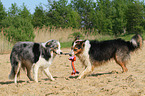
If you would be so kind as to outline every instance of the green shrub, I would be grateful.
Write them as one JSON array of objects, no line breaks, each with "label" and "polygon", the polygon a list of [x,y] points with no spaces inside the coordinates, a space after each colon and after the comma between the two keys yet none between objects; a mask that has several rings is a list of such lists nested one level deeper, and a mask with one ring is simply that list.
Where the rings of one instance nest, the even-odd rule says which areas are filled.
[{"label": "green shrub", "polygon": [[79,37],[83,39],[85,37],[79,32],[75,32],[71,34],[70,35],[68,38],[74,38],[78,36],[81,36]]},{"label": "green shrub", "polygon": [[[7,22],[4,23],[5,26],[6,24],[6,28],[4,30],[4,34],[8,39],[10,41],[15,42],[13,43],[20,41],[33,41],[35,36],[33,32],[33,26],[30,21],[29,21],[26,19],[19,17],[14,17],[16,18],[11,18],[11,21]],[[10,24],[7,24],[8,23]]]}]

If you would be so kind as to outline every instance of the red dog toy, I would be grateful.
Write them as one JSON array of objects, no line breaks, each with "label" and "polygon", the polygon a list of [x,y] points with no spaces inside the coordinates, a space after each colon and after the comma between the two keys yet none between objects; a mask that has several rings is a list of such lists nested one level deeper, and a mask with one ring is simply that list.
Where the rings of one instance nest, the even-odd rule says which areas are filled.
[{"label": "red dog toy", "polygon": [[78,70],[77,72],[74,66],[74,61],[76,61],[76,56],[73,56],[68,59],[71,61],[71,64],[73,71],[71,74],[71,75],[75,75],[75,73],[79,74]]}]

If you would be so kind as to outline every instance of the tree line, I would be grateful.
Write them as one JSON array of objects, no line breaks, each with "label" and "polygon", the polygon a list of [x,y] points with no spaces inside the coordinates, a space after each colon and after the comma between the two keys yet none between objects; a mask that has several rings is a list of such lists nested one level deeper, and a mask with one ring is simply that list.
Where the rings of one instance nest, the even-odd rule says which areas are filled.
[{"label": "tree line", "polygon": [[[83,28],[91,30],[92,28],[96,32],[100,34],[106,34],[118,36],[122,34],[143,33],[145,29],[145,7],[144,2],[142,2],[138,0],[95,0],[97,1],[91,0],[73,0],[69,3],[68,4],[68,0],[48,0],[47,8],[47,10],[43,10],[42,4],[36,6],[35,11],[32,15],[24,3],[21,7],[18,7],[16,3],[12,4],[8,11],[5,11],[5,7],[3,5],[1,1],[0,2],[0,28],[5,28],[5,32],[11,36],[15,37],[15,41],[20,41],[24,38],[26,38],[26,40],[30,40],[34,39],[33,28],[36,27],[49,26],[55,26],[56,28],[60,27],[65,28],[73,27],[71,28]],[[11,39],[10,36],[9,39]]]}]

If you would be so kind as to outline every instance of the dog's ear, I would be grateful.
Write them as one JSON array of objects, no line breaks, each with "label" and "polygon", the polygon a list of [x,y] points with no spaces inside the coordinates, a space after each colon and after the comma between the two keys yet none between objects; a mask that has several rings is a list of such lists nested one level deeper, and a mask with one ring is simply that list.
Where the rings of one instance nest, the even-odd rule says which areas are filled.
[{"label": "dog's ear", "polygon": [[80,38],[79,34],[77,37],[76,36],[74,41],[81,39]]},{"label": "dog's ear", "polygon": [[50,47],[50,46],[52,42],[47,42],[45,46],[46,47]]},{"label": "dog's ear", "polygon": [[80,36],[78,34],[77,38],[76,36],[73,42],[72,43],[72,47],[74,43],[74,42],[80,39]]},{"label": "dog's ear", "polygon": [[81,48],[83,49],[85,45],[85,42],[86,40],[82,41],[80,41]]}]

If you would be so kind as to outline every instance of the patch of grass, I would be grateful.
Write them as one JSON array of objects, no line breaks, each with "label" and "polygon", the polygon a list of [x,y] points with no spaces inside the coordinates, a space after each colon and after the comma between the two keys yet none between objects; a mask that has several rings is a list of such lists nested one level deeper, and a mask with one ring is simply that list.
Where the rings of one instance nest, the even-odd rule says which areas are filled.
[{"label": "patch of grass", "polygon": [[130,41],[131,39],[135,34],[130,34],[126,35],[122,35],[118,37],[121,38],[125,40]]},{"label": "patch of grass", "polygon": [[98,39],[98,41],[109,40],[114,39],[114,36],[104,35],[100,35],[102,36],[98,37],[97,41]]},{"label": "patch of grass", "polygon": [[72,42],[62,42],[61,44],[61,48],[70,48],[72,44]]},{"label": "patch of grass", "polygon": [[8,60],[6,63],[10,63]]},{"label": "patch of grass", "polygon": [[[87,37],[86,36],[84,40],[88,39],[89,40],[96,40],[100,41],[107,40],[115,39],[115,36],[104,35],[96,34],[98,35],[93,35],[93,38],[91,35]],[[116,38],[120,38],[127,41],[130,41],[131,39],[135,34],[131,34],[127,35],[122,35]],[[72,44],[72,41],[67,41],[69,42],[61,42],[61,48],[70,48]],[[145,34],[142,34],[142,37],[145,38]]]},{"label": "patch of grass", "polygon": [[[82,37],[79,39],[86,40],[96,40],[100,41],[113,39],[113,36],[105,35],[101,35],[97,34],[99,35],[92,35],[86,36],[84,37],[86,38]],[[66,42],[61,42],[61,48],[70,48],[72,45],[73,40]],[[66,41],[67,41],[67,40],[66,39]]]},{"label": "patch of grass", "polygon": [[[128,35],[124,35],[118,36],[121,38],[125,40],[130,41],[131,39],[135,34],[126,34]],[[145,33],[141,34],[141,35],[144,41],[145,36]]]},{"label": "patch of grass", "polygon": [[145,33],[142,34],[143,39],[143,41],[145,37]]}]

